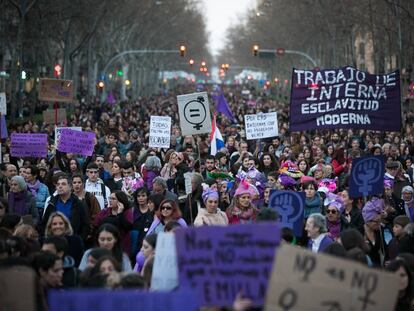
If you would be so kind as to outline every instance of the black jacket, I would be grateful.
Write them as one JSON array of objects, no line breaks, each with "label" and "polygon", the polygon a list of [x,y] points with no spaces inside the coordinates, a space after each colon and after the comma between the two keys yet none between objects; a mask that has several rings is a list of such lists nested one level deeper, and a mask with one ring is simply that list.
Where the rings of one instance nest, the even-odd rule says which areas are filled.
[{"label": "black jacket", "polygon": [[[89,221],[88,214],[86,208],[82,202],[73,194],[71,196],[72,201],[71,216],[69,220],[73,229],[73,233],[82,237],[82,239],[86,239],[89,232]],[[40,228],[42,235],[46,227],[47,222],[51,214],[56,211],[56,204],[60,195],[58,195],[51,197],[51,198],[43,216]]]}]

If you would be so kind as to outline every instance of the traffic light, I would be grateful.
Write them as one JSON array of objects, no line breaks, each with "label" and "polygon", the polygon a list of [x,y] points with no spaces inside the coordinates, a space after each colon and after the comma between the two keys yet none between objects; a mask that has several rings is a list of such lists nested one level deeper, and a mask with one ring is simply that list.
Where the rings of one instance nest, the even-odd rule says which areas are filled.
[{"label": "traffic light", "polygon": [[253,48],[253,54],[254,56],[258,56],[259,48],[259,46],[258,45],[254,45]]},{"label": "traffic light", "polygon": [[205,67],[206,66],[206,62],[204,61],[202,61],[201,64],[202,67]]},{"label": "traffic light", "polygon": [[118,69],[117,71],[117,75],[121,77],[122,75],[123,77],[123,70],[122,69]]},{"label": "traffic light", "polygon": [[57,78],[59,78],[61,74],[62,68],[60,64],[56,64],[54,67],[54,76]]},{"label": "traffic light", "polygon": [[105,83],[103,81],[99,81],[98,83],[98,87],[102,89],[103,87],[104,89]]},{"label": "traffic light", "polygon": [[185,56],[186,50],[186,46],[185,45],[181,45],[180,48],[179,52],[180,50],[180,56],[183,57]]},{"label": "traffic light", "polygon": [[131,82],[129,79],[126,79],[124,82],[124,83],[126,86],[130,86]]},{"label": "traffic light", "polygon": [[26,80],[27,76],[27,74],[25,70],[22,70],[21,73],[21,78],[22,80]]}]

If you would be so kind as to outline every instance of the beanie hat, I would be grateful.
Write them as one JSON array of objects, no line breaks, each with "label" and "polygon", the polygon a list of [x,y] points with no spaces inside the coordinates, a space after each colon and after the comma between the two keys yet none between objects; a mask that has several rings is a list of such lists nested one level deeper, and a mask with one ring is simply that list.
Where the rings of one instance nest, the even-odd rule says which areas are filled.
[{"label": "beanie hat", "polygon": [[404,215],[400,215],[400,216],[395,217],[393,223],[395,225],[399,225],[403,227],[404,228],[408,223],[409,225],[410,221],[409,217],[408,217]]},{"label": "beanie hat", "polygon": [[202,199],[203,197],[203,202],[206,202],[208,198],[212,197],[218,199],[219,196],[217,190],[215,189],[210,188],[207,184],[202,184],[203,188]]}]

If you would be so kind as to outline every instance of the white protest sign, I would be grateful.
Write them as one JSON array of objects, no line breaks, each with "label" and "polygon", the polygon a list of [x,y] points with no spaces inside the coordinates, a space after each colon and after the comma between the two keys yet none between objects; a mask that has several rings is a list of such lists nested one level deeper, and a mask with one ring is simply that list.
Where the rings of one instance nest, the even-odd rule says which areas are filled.
[{"label": "white protest sign", "polygon": [[151,116],[150,121],[149,147],[158,148],[170,148],[171,128],[171,117],[167,116]]},{"label": "white protest sign", "polygon": [[360,263],[323,254],[319,254],[300,248],[288,245],[284,245],[278,250],[274,260],[272,274],[268,288],[265,307],[265,311],[284,310],[331,310],[354,311],[394,310],[397,297],[399,280],[394,274],[376,269],[370,268]]},{"label": "white protest sign", "polygon": [[277,112],[271,112],[269,113],[261,113],[253,115],[245,115],[245,124],[246,136],[247,140],[259,139],[278,136],[278,127]]},{"label": "white protest sign", "polygon": [[185,190],[186,194],[191,194],[192,192],[192,184],[191,182],[193,174],[192,172],[186,172],[188,173],[184,173],[185,183]]},{"label": "white protest sign", "polygon": [[175,237],[174,233],[168,233],[160,232],[157,236],[157,242],[155,254],[154,265],[152,275],[151,286],[151,290],[156,290],[169,291],[175,289],[178,285],[178,272],[177,259]]},{"label": "white protest sign", "polygon": [[0,114],[7,115],[7,107],[6,94],[5,92],[1,92],[0,95]]},{"label": "white protest sign", "polygon": [[58,148],[57,142],[59,141],[61,134],[62,129],[71,129],[77,131],[82,131],[82,127],[56,127],[55,130],[55,146],[57,150]]},{"label": "white protest sign", "polygon": [[211,131],[211,120],[208,97],[206,92],[202,92],[198,93],[195,93],[177,96],[178,106],[179,110],[180,124],[182,132],[182,135],[188,135],[210,133]]}]

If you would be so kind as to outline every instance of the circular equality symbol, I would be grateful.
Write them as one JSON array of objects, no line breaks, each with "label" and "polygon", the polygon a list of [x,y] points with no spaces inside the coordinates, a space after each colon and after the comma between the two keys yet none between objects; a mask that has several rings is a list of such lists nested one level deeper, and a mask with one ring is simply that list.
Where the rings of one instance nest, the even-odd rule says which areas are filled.
[{"label": "circular equality symbol", "polygon": [[199,96],[196,100],[192,100],[187,103],[186,104],[183,111],[184,115],[185,118],[187,122],[193,125],[196,130],[200,130],[202,126],[202,124],[205,120],[207,115],[205,106],[204,105],[204,98]]}]

